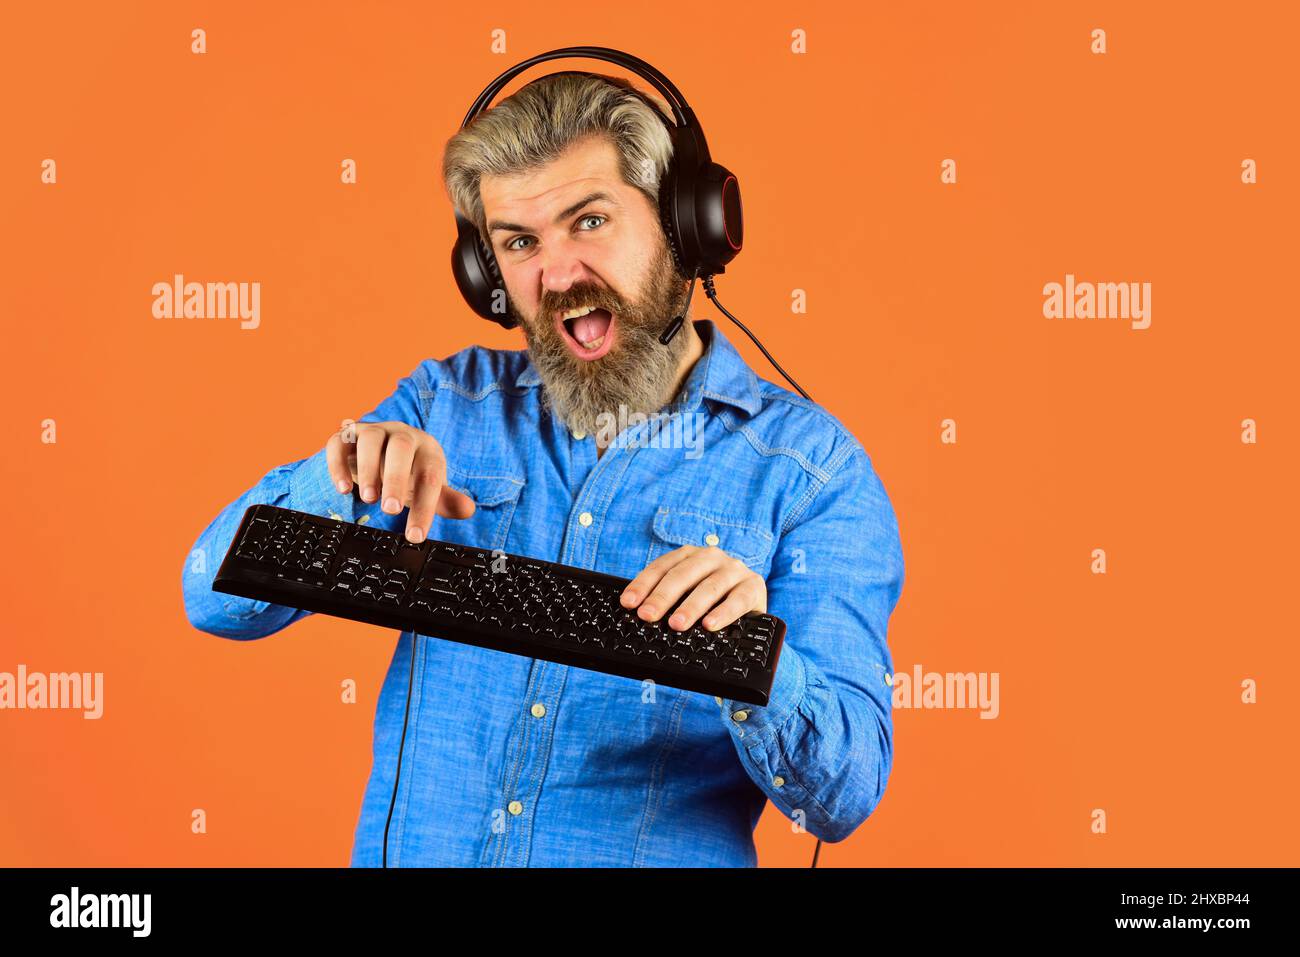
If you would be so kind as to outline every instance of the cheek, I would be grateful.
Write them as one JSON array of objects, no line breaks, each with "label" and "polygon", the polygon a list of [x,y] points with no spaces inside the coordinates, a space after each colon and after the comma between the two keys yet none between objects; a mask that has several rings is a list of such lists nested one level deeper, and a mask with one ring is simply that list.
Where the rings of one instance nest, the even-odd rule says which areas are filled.
[{"label": "cheek", "polygon": [[526,288],[517,274],[507,269],[501,270],[506,292],[507,306],[510,312],[519,322],[524,323],[530,320],[535,313],[538,305],[537,301],[529,301],[529,297],[519,296],[519,290]]}]

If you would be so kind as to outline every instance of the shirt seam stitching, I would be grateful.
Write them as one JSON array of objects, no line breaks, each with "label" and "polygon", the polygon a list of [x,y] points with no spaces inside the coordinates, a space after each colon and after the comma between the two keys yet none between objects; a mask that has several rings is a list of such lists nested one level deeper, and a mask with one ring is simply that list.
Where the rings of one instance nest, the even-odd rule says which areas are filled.
[{"label": "shirt seam stitching", "polygon": [[[511,759],[503,785],[503,798],[506,804],[506,828],[502,833],[500,845],[493,857],[495,867],[503,866],[504,861],[508,854],[509,816],[509,806],[510,795],[516,788],[521,774],[528,743],[531,737],[531,724],[528,719],[532,716],[526,711],[521,709],[518,719],[522,724],[522,735]],[[535,674],[530,674],[530,679],[525,690],[525,699],[531,697],[530,692],[539,682],[539,677]],[[545,670],[545,662],[541,659],[533,658],[534,668],[540,664],[542,675]]]},{"label": "shirt seam stitching", "polygon": [[[590,565],[594,569],[599,552],[600,530],[603,526],[614,493],[625,477],[639,448],[633,447],[628,449],[629,453],[617,477],[608,482],[608,489],[597,489],[598,499],[599,526],[593,537],[594,541],[590,549]],[[588,477],[588,482],[601,464],[599,460],[593,468],[593,472]],[[596,482],[597,486],[603,484],[606,476],[602,475]],[[610,472],[611,466],[606,466],[606,473]]]},{"label": "shirt seam stitching", "polygon": [[[653,824],[662,801],[663,790],[660,786],[663,772],[666,767],[669,755],[675,750],[680,730],[681,717],[684,711],[687,694],[679,691],[671,722],[671,731],[657,758],[651,774],[651,793],[647,795],[646,803],[634,847],[633,867],[643,866],[644,854],[643,842]],[[648,811],[649,818],[645,817]]]},{"label": "shirt seam stitching", "polygon": [[824,470],[814,464],[799,450],[787,447],[775,447],[766,445],[757,435],[750,426],[739,422],[729,423],[727,415],[721,415],[724,426],[730,432],[742,434],[755,450],[761,455],[767,456],[784,455],[796,461],[806,472],[824,480],[828,478]]},{"label": "shirt seam stitching", "polygon": [[439,389],[445,389],[474,402],[480,402],[493,393],[498,391],[513,396],[523,396],[527,390],[516,390],[514,387],[498,381],[493,382],[487,385],[479,392],[472,392],[449,380],[441,380],[438,385]]},{"label": "shirt seam stitching", "polygon": [[842,467],[845,461],[857,452],[857,447],[853,445],[847,445],[842,453],[836,456],[830,464],[832,471],[824,480],[813,482],[801,497],[792,507],[781,527],[782,536],[789,532],[811,503],[822,491],[829,484],[842,473]]},{"label": "shirt seam stitching", "polygon": [[[557,722],[554,716],[545,729],[543,756],[537,779],[537,783],[530,796],[530,810],[526,830],[526,840],[521,841],[525,852],[525,863],[531,863],[531,843],[540,796],[549,765],[555,729]],[[566,667],[561,673],[559,685],[556,690],[553,702],[556,716],[559,709],[559,700],[567,683],[568,671]]]}]

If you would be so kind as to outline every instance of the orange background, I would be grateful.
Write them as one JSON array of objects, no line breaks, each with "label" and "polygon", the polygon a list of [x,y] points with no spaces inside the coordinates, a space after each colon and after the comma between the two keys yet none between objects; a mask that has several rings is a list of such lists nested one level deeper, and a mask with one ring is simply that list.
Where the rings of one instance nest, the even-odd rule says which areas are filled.
[{"label": "orange background", "polygon": [[[8,5],[0,35],[0,77],[7,99],[0,164],[7,441],[0,671],[105,671],[105,713],[97,722],[70,711],[0,711],[0,865],[346,865],[369,762],[374,703],[396,633],[318,616],[246,645],[196,632],[185,619],[179,579],[191,544],[218,511],[271,469],[317,451],[341,418],[369,410],[421,361],[477,344],[520,349],[523,337],[474,318],[458,295],[448,264],[454,221],[438,175],[442,147],[479,91],[505,68],[543,50],[584,43],[626,49],[665,71],[693,104],[717,158],[741,178],[746,248],[718,281],[720,299],[867,448],[900,518],[907,580],[888,635],[897,670],[999,672],[1001,712],[896,710],[895,767],[881,806],[847,842],[823,846],[822,865],[1276,865],[1297,863],[1296,706],[1296,440],[1297,18],[1293,5],[1071,4],[737,4],[661,3],[653,12],[571,4],[222,4]],[[245,332],[235,320],[154,320],[150,287],[178,272],[193,280],[262,282],[262,327]],[[1078,280],[1152,283],[1152,325],[1043,318],[1043,284]],[[769,805],[756,835],[763,865],[807,865],[814,843]],[[715,319],[760,375],[785,384],[739,331],[699,295],[693,314]],[[561,68],[625,74],[611,65],[571,59],[530,69],[510,87]],[[339,681],[356,678],[360,702],[340,704]],[[1090,574],[1091,549],[1106,548],[1109,574]],[[358,185],[339,184],[343,158],[358,161]],[[808,315],[790,314],[791,290],[807,290]],[[958,161],[958,184],[940,184],[942,159]],[[1259,163],[1258,185],[1240,183],[1242,159]],[[39,182],[43,159],[58,161],[58,185]],[[1094,27],[1108,31],[1108,54],[1089,52]],[[190,833],[191,809],[207,810],[208,833]],[[1090,832],[1091,809],[1107,810],[1108,834]],[[192,28],[207,30],[208,53],[190,53]],[[1240,442],[1245,417],[1259,422],[1259,444]],[[957,420],[958,444],[940,444],[943,419]],[[1239,701],[1244,678],[1259,683],[1258,704]],[[44,418],[57,420],[57,445],[39,441]],[[808,53],[790,52],[793,29],[807,30]],[[489,49],[496,28],[507,32],[506,54]]]}]

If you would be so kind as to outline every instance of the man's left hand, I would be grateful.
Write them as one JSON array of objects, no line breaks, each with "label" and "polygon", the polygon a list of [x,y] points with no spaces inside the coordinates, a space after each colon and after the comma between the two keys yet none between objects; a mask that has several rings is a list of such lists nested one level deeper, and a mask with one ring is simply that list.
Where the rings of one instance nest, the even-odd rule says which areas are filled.
[{"label": "man's left hand", "polygon": [[748,612],[766,612],[766,586],[763,578],[740,561],[716,546],[706,547],[687,545],[666,553],[653,561],[626,586],[619,599],[625,608],[638,608],[638,615],[645,621],[656,621],[684,595],[690,594],[668,621],[668,626],[680,631],[691,627],[706,612],[702,625],[709,630],[718,630],[731,624]]}]

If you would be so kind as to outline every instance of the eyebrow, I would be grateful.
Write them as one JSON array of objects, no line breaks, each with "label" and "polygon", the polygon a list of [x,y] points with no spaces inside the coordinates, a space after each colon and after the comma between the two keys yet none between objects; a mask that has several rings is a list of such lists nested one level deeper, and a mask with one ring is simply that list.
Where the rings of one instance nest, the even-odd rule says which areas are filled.
[{"label": "eyebrow", "polygon": [[[554,221],[557,225],[567,219],[589,204],[595,202],[606,202],[617,205],[617,201],[613,197],[602,191],[598,191],[590,194],[561,212],[556,216]],[[494,220],[488,223],[488,232],[490,233],[501,230],[507,231],[528,232],[530,227]]]}]

